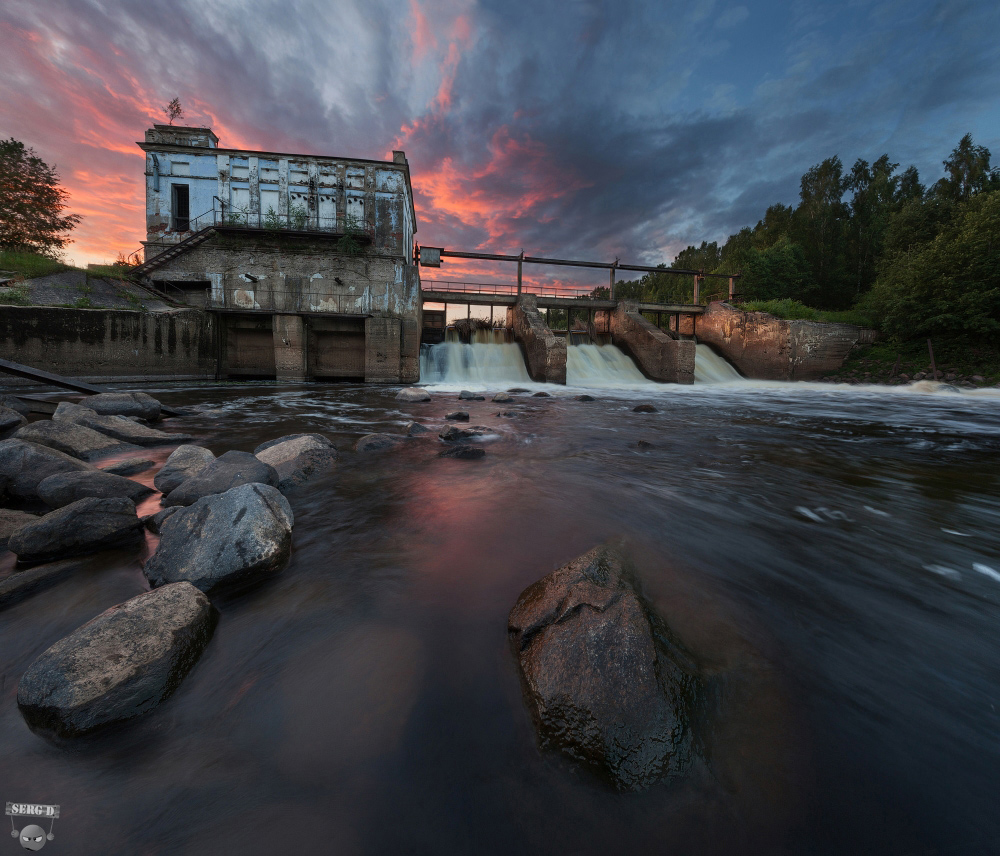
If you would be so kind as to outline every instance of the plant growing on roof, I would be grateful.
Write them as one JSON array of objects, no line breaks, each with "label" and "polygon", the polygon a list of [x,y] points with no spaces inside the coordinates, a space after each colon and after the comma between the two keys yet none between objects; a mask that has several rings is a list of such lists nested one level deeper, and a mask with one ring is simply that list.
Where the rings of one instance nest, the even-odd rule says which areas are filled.
[{"label": "plant growing on roof", "polygon": [[174,97],[163,109],[164,114],[168,117],[168,124],[172,125],[174,119],[183,117],[183,110],[178,97]]}]

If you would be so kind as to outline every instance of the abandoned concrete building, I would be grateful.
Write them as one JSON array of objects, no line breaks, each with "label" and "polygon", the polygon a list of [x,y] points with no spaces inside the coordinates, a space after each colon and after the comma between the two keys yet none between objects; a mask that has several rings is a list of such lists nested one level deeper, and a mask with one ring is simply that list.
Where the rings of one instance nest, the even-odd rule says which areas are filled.
[{"label": "abandoned concrete building", "polygon": [[212,129],[154,125],[139,145],[146,154],[146,237],[140,274],[166,296],[213,314],[218,372],[220,377],[272,377],[280,380],[347,379],[394,383],[418,381],[421,316],[419,272],[413,257],[414,236],[417,228],[409,169],[404,152],[395,151],[391,162],[222,148]]}]

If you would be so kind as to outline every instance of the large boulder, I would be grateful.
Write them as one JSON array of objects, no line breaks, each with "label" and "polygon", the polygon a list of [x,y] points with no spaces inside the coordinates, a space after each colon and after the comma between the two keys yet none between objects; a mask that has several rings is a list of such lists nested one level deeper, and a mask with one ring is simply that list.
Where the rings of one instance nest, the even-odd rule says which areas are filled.
[{"label": "large boulder", "polygon": [[472,426],[465,428],[461,428],[456,425],[452,425],[447,427],[439,433],[439,437],[447,442],[461,442],[482,437],[494,436],[498,433],[495,429],[484,426]]},{"label": "large boulder", "polygon": [[68,455],[45,446],[19,439],[12,438],[0,441],[0,503],[23,503],[40,502],[36,488],[42,480],[56,473],[95,471],[93,466]]},{"label": "large boulder", "polygon": [[85,461],[89,461],[115,454],[136,450],[138,446],[111,438],[97,431],[74,423],[43,420],[26,425],[16,432],[13,437],[49,447]]},{"label": "large boulder", "polygon": [[289,435],[264,443],[255,449],[254,454],[259,460],[275,468],[279,477],[278,489],[283,491],[300,484],[317,474],[331,470],[335,466],[338,455],[334,443],[324,435],[315,433]]},{"label": "large boulder", "polygon": [[6,437],[27,424],[27,419],[19,412],[8,407],[0,406],[0,438]]},{"label": "large boulder", "polygon": [[128,393],[102,393],[86,397],[81,400],[80,404],[102,415],[132,417],[137,417],[147,421],[157,421],[160,417],[161,406],[159,401],[145,393],[140,392]]},{"label": "large boulder", "polygon": [[26,417],[30,414],[31,410],[29,404],[17,396],[13,395],[2,395],[0,398],[0,407],[11,409]]},{"label": "large boulder", "polygon": [[148,470],[156,465],[155,461],[143,458],[127,458],[109,465],[100,467],[100,471],[122,476],[128,476],[137,474]]},{"label": "large boulder", "polygon": [[23,717],[33,730],[62,737],[77,737],[115,722],[132,719],[150,711],[172,694],[197,662],[212,637],[218,614],[206,596],[192,585],[182,582],[149,591],[111,608],[51,646],[32,663],[18,684],[17,701]]},{"label": "large boulder", "polygon": [[60,402],[51,419],[57,422],[69,422],[86,427],[112,438],[142,446],[151,446],[183,443],[192,439],[191,435],[165,432],[145,426],[128,417],[101,415],[89,408],[67,402]]},{"label": "large boulder", "polygon": [[182,445],[173,451],[154,478],[154,487],[164,494],[168,494],[187,479],[199,473],[215,459],[215,455],[208,449],[193,445]]},{"label": "large boulder", "polygon": [[375,433],[361,437],[355,444],[354,449],[358,452],[366,452],[379,451],[394,448],[400,444],[403,438],[398,436],[382,433]]},{"label": "large boulder", "polygon": [[112,547],[138,546],[143,540],[142,525],[132,501],[125,497],[97,498],[89,497],[74,502],[21,527],[10,536],[7,548],[18,556],[19,561],[32,563],[85,554]]},{"label": "large boulder", "polygon": [[294,516],[287,500],[275,487],[262,484],[246,484],[216,495],[207,496],[167,517],[160,525],[160,543],[154,555],[145,563],[144,572],[151,585],[157,586],[184,580],[207,592],[221,585],[240,583],[281,569],[289,557]]},{"label": "large boulder", "polygon": [[0,546],[5,546],[13,533],[23,526],[37,520],[39,516],[21,511],[0,508]]},{"label": "large boulder", "polygon": [[63,473],[50,476],[39,483],[37,491],[40,499],[52,508],[60,508],[85,497],[126,497],[136,503],[155,492],[151,488],[125,477],[104,472],[88,472]]},{"label": "large boulder", "polygon": [[625,559],[617,546],[595,548],[532,585],[521,594],[509,617],[509,632],[526,690],[525,696],[535,722],[542,748],[556,749],[609,780],[620,790],[640,790],[683,769],[689,761],[689,724],[698,683],[679,648],[672,647],[667,629],[644,607],[632,583]]},{"label": "large boulder", "polygon": [[431,397],[427,390],[419,387],[407,387],[400,390],[395,397],[397,400],[405,402],[419,402],[430,401]]},{"label": "large boulder", "polygon": [[238,451],[229,451],[212,461],[199,472],[184,481],[164,497],[163,504],[169,506],[175,505],[189,506],[206,496],[223,493],[234,487],[255,483],[276,487],[279,482],[278,472],[271,466],[261,461],[249,453]]}]

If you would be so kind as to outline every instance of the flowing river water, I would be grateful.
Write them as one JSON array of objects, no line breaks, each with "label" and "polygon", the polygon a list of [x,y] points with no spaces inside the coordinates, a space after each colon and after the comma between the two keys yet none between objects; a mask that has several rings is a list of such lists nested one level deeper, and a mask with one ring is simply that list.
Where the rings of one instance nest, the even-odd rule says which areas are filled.
[{"label": "flowing river water", "polygon": [[[699,351],[699,382],[689,388],[648,383],[616,351],[571,347],[568,388],[534,385],[501,353],[476,352],[465,362],[424,355],[432,402],[401,405],[393,388],[356,385],[178,384],[146,388],[164,402],[193,412],[166,425],[192,434],[218,454],[295,432],[325,432],[344,450],[336,471],[288,492],[296,516],[291,563],[268,583],[216,600],[222,620],[203,658],[171,699],[142,720],[91,738],[56,744],[29,732],[16,707],[16,683],[34,657],[99,612],[145,590],[139,555],[105,554],[86,560],[61,584],[0,612],[0,775],[5,799],[61,804],[52,853],[193,854],[332,853],[955,854],[996,852],[1000,838],[1000,629],[1000,390],[958,392],[933,383],[891,388],[744,382],[709,352]],[[620,794],[537,746],[506,632],[506,617],[523,588],[602,540],[621,535],[631,540],[646,597],[693,654],[713,689],[704,702],[700,759],[687,775],[640,793]],[[353,441],[375,431],[399,432],[413,418],[439,429],[462,387],[494,392],[515,385],[530,390],[509,404],[463,401],[472,423],[497,429],[483,461],[442,460],[434,432],[386,453],[354,454]],[[0,574],[12,573],[12,556],[2,552]],[[656,413],[633,413],[638,403],[653,403]]]}]

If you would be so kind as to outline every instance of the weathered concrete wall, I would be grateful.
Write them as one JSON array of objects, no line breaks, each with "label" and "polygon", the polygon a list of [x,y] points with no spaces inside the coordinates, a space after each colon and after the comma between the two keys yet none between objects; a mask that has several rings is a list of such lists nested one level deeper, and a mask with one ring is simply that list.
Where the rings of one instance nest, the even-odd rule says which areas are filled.
[{"label": "weathered concrete wall", "polygon": [[519,299],[518,304],[507,309],[507,326],[513,330],[516,339],[523,345],[526,356],[528,372],[532,379],[539,382],[566,383],[566,362],[567,358],[566,339],[555,336],[545,323],[537,307],[537,296],[530,294],[524,294]]},{"label": "weathered concrete wall", "polygon": [[637,304],[623,300],[610,315],[610,326],[613,343],[631,354],[643,372],[653,380],[693,385],[694,379],[695,355],[696,348],[694,341],[676,339],[649,322],[639,313]]},{"label": "weathered concrete wall", "polygon": [[782,320],[764,312],[745,312],[722,302],[714,302],[695,320],[694,329],[698,341],[711,345],[747,377],[755,379],[786,380],[811,380],[840,368],[850,351],[861,335],[861,328],[848,324]]},{"label": "weathered concrete wall", "polygon": [[[166,379],[214,378],[216,370],[215,322],[211,316],[195,310],[155,313],[127,311],[3,306],[0,310],[0,353],[4,358],[69,377],[99,381],[115,379],[124,381],[155,377]],[[12,376],[0,375],[0,385],[16,385],[20,382]]]},{"label": "weathered concrete wall", "polygon": [[288,381],[304,381],[308,373],[305,329],[302,315],[275,315],[272,319],[272,341],[274,353],[276,379]]}]

